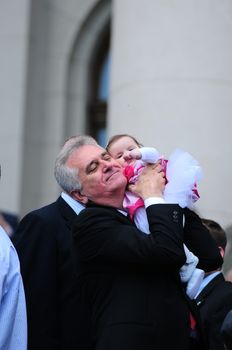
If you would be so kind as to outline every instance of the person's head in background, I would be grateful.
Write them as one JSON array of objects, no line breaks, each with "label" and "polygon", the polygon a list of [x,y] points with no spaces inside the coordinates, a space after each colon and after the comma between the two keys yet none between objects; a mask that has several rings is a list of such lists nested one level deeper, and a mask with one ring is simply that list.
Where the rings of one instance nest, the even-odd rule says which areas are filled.
[{"label": "person's head in background", "polygon": [[204,225],[209,231],[209,232],[216,242],[217,245],[220,251],[222,257],[224,258],[227,243],[227,239],[225,231],[221,226],[220,224],[215,221],[210,219],[202,218],[202,222]]},{"label": "person's head in background", "polygon": [[[129,151],[135,150],[138,149],[143,146],[136,138],[128,134],[118,134],[111,137],[108,142],[106,148],[110,155],[115,159],[123,166],[125,166],[129,164],[133,164],[136,160],[136,159],[129,159],[125,160],[125,158]],[[141,156],[139,152],[137,156],[138,158],[139,160]]]}]

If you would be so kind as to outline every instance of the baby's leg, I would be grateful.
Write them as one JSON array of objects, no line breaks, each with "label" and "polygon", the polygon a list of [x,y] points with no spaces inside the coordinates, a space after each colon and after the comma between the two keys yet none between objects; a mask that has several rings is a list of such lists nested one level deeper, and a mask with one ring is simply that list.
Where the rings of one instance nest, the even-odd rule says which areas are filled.
[{"label": "baby's leg", "polygon": [[186,246],[185,244],[184,246],[185,253],[186,257],[186,260],[185,264],[181,267],[180,272],[181,281],[186,283],[187,282],[188,282],[193,272],[197,265],[199,260]]},{"label": "baby's leg", "polygon": [[195,269],[192,275],[187,283],[186,290],[187,295],[192,299],[195,297],[198,291],[205,274],[203,270],[196,268]]}]

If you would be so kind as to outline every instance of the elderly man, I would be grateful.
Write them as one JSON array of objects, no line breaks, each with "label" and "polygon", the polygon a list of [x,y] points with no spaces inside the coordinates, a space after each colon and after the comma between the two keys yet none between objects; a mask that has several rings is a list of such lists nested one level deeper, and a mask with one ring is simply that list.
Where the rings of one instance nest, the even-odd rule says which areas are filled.
[{"label": "elderly man", "polygon": [[[58,182],[64,188],[62,169],[65,169],[66,176],[69,168],[69,177],[76,183],[71,192],[71,196],[89,207],[80,213],[75,222],[73,232],[76,257],[80,268],[79,277],[79,284],[82,288],[83,301],[88,303],[92,315],[94,350],[152,350],[156,349],[169,350],[174,346],[180,350],[194,349],[190,335],[192,314],[197,320],[198,314],[183,290],[178,273],[185,260],[183,245],[184,236],[190,248],[199,258],[201,268],[208,269],[219,264],[221,260],[216,244],[202,224],[198,216],[189,210],[185,210],[185,229],[183,229],[183,210],[177,204],[165,204],[162,196],[165,180],[160,164],[149,166],[144,170],[137,184],[130,187],[132,191],[141,197],[145,202],[151,235],[145,235],[129,220],[122,208],[124,193],[127,183],[120,165],[100,146],[84,144],[84,136],[57,159],[56,168],[60,174]],[[200,339],[195,349],[206,349],[204,342]]]}]

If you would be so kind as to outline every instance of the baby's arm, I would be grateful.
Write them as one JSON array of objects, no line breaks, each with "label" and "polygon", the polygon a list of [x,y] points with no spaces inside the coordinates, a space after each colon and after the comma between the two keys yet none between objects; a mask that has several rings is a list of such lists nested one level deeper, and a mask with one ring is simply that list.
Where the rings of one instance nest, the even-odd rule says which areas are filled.
[{"label": "baby's arm", "polygon": [[158,160],[160,158],[160,154],[159,153],[155,148],[149,147],[140,147],[142,148],[137,148],[132,150],[125,153],[124,158],[125,160],[129,160],[134,159],[139,160],[139,159],[146,163],[151,163],[155,164]]}]

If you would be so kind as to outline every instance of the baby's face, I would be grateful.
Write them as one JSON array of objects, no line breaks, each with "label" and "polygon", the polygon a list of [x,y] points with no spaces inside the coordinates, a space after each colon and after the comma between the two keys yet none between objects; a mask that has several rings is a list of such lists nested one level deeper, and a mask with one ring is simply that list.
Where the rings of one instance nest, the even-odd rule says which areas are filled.
[{"label": "baby's face", "polygon": [[111,156],[119,162],[124,167],[129,164],[132,165],[135,161],[135,159],[132,159],[127,161],[123,158],[126,152],[130,151],[134,149],[138,149],[139,147],[134,140],[127,136],[123,136],[125,137],[122,137],[113,143],[108,150]]}]

